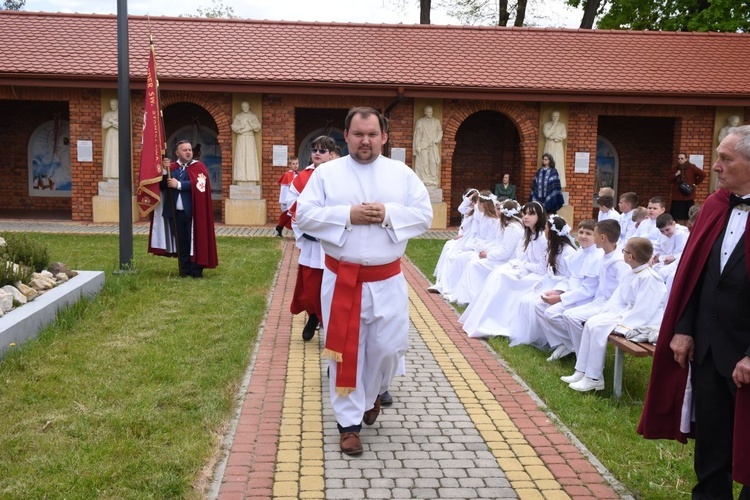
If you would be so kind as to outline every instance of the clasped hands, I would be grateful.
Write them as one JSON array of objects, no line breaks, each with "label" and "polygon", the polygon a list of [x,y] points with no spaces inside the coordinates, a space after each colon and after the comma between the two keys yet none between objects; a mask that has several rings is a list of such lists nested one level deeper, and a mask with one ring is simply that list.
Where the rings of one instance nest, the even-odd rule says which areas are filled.
[{"label": "clasped hands", "polygon": [[[670,347],[674,354],[675,361],[684,369],[687,365],[687,361],[692,362],[694,358],[694,342],[692,337],[688,335],[675,333],[670,343]],[[732,373],[732,378],[736,386],[739,388],[744,384],[750,384],[750,357],[745,356],[736,364]]]},{"label": "clasped hands", "polygon": [[180,181],[177,179],[173,177],[167,180],[167,184],[169,188],[175,188],[175,189],[179,188]]},{"label": "clasped hands", "polygon": [[353,225],[382,224],[385,218],[386,212],[384,204],[379,202],[365,202],[361,204],[353,205],[350,210],[350,220]]}]

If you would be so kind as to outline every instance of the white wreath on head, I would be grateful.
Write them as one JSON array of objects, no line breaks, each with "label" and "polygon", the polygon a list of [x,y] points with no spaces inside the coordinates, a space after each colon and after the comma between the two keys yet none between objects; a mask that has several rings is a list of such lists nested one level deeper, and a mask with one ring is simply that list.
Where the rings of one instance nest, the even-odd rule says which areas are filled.
[{"label": "white wreath on head", "polygon": [[479,191],[475,188],[469,188],[465,194],[464,193],[463,198],[468,198],[472,196],[475,193],[479,194]]},{"label": "white wreath on head", "polygon": [[508,209],[509,208],[501,208],[500,211],[505,217],[510,218],[519,214],[520,210],[517,205],[516,207]]},{"label": "white wreath on head", "polygon": [[564,237],[569,237],[571,229],[569,225],[566,222],[561,229],[557,228],[554,222],[558,219],[565,220],[561,216],[557,215],[553,215],[550,219],[551,223],[549,228],[559,236]]},{"label": "white wreath on head", "polygon": [[490,195],[485,195],[479,194],[479,199],[483,201],[492,201],[494,204],[497,200],[497,196],[493,193],[488,194]]}]

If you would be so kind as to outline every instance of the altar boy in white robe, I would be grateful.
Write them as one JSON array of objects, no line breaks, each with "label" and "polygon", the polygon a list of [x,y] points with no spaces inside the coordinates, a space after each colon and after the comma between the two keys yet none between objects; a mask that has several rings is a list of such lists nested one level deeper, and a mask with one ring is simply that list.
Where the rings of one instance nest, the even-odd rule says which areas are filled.
[{"label": "altar boy in white robe", "polygon": [[567,334],[559,330],[555,324],[550,325],[561,340],[568,338],[574,352],[579,352],[584,323],[591,317],[603,311],[604,307],[626,275],[630,272],[630,268],[624,261],[623,254],[617,244],[621,234],[621,229],[618,221],[610,220],[597,222],[594,234],[595,247],[602,249],[604,253],[598,278],[598,283],[593,300],[585,304],[564,309],[562,317]]},{"label": "altar boy in white robe", "polygon": [[557,285],[556,289],[545,291],[535,304],[535,312],[538,318],[538,328],[543,332],[548,344],[554,350],[546,361],[553,361],[573,353],[573,344],[567,333],[563,316],[564,310],[590,302],[594,297],[598,284],[604,251],[596,246],[594,236],[596,228],[596,222],[592,219],[585,219],[579,223],[577,234],[577,240],[581,250],[571,254],[567,263],[568,273],[568,278]]},{"label": "altar boy in white robe", "polygon": [[380,411],[381,394],[387,390],[408,347],[409,312],[406,281],[400,269],[400,261],[409,239],[428,231],[432,220],[432,209],[428,193],[422,182],[406,164],[380,156],[382,146],[387,140],[387,120],[375,109],[362,107],[350,109],[345,121],[344,135],[350,155],[321,165],[315,172],[298,200],[297,223],[302,230],[320,240],[326,255],[321,296],[326,327],[325,356],[329,358],[331,404],[339,427],[341,451],[352,456],[363,452],[360,436],[362,424],[373,425]]},{"label": "altar boy in white robe", "polygon": [[640,237],[630,237],[623,249],[624,259],[633,271],[627,274],[601,312],[586,321],[576,363],[576,372],[570,376],[569,388],[582,392],[604,390],[603,372],[607,347],[607,339],[612,330],[624,333],[639,326],[660,324],[663,316],[666,299],[666,288],[660,277],[649,265],[653,252],[653,245],[648,239]]}]

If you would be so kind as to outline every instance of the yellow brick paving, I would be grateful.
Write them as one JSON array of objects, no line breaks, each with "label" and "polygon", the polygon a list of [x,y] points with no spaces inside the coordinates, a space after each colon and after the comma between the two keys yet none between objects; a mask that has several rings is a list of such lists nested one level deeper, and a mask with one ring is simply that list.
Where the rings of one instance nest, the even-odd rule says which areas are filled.
[{"label": "yellow brick paving", "polygon": [[488,388],[461,353],[413,289],[409,285],[410,309],[410,319],[433,355],[472,420],[517,494],[522,500],[531,499],[566,499],[570,498],[546,466],[526,440]]},{"label": "yellow brick paving", "polygon": [[318,342],[301,342],[301,333],[306,320],[305,315],[296,315],[292,322],[292,341],[289,348],[289,357],[287,367],[287,376],[282,409],[282,418],[274,479],[273,492],[274,498],[287,500],[306,499],[325,499],[325,491],[323,455],[323,436],[321,379],[320,374],[320,351]]},{"label": "yellow brick paving", "polygon": [[[534,499],[562,500],[570,498],[564,491],[489,390],[411,287],[409,287],[411,321],[428,347],[513,488],[521,500]],[[325,489],[323,455],[323,433],[319,346],[317,342],[291,342],[281,424],[273,491],[274,499],[325,499]],[[298,314],[292,322],[292,339],[300,339],[306,318]]]}]

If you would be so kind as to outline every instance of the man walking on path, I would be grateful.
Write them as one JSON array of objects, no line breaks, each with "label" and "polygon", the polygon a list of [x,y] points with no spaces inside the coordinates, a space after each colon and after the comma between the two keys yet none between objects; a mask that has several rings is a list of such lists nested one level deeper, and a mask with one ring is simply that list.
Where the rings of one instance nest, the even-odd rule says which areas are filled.
[{"label": "man walking on path", "polygon": [[386,120],[376,109],[361,107],[351,109],[346,118],[344,133],[350,155],[324,164],[315,171],[298,200],[296,221],[302,231],[320,240],[326,255],[321,293],[323,314],[326,322],[326,341],[323,355],[330,359],[330,397],[340,433],[340,448],[346,454],[358,454],[363,451],[359,434],[362,422],[372,426],[380,412],[380,395],[387,390],[395,374],[399,359],[407,351],[409,322],[407,286],[399,264],[409,238],[420,235],[429,229],[432,219],[432,208],[427,190],[413,171],[402,163],[380,156],[381,148],[388,138]]}]

